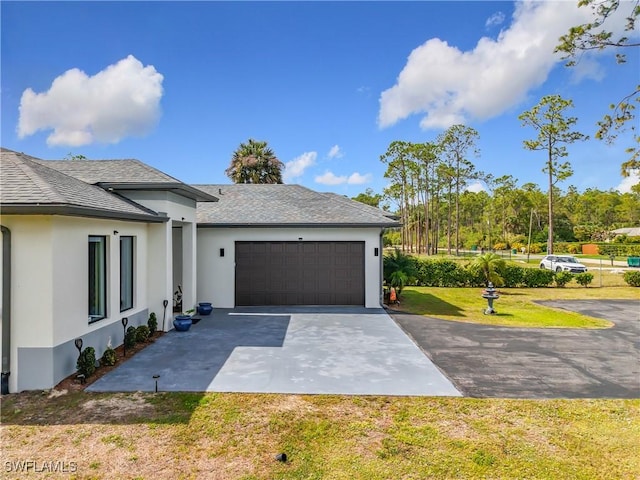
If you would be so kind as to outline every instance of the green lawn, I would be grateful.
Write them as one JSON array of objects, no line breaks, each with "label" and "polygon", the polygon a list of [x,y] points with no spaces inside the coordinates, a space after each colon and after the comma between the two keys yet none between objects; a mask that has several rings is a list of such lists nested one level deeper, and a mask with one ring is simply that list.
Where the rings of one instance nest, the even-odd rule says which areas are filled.
[{"label": "green lawn", "polygon": [[[93,394],[78,392],[57,396],[39,392],[5,396],[2,401],[3,478],[25,478],[26,474],[7,470],[7,463],[26,459],[39,462],[62,460],[75,463],[76,472],[49,476],[32,472],[31,478],[239,479],[484,479],[632,479],[640,472],[640,400],[518,400],[442,398],[169,393]],[[273,457],[284,451],[290,460],[282,464]]]},{"label": "green lawn", "polygon": [[487,301],[481,297],[482,288],[453,288],[407,287],[402,291],[400,310],[416,314],[449,320],[516,327],[571,328],[606,328],[612,326],[609,321],[588,317],[574,312],[546,307],[534,302],[542,300],[578,299],[640,299],[640,289],[631,287],[616,287],[588,288],[578,287],[529,289],[525,288],[508,289],[504,288],[499,289],[500,298],[494,301],[494,307],[498,314],[486,316],[483,312],[487,305]]}]

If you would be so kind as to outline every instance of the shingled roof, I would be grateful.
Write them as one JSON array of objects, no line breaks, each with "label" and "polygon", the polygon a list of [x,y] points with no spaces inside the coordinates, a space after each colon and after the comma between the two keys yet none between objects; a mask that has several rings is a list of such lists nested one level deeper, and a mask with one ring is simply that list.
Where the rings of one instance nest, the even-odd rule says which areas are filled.
[{"label": "shingled roof", "polygon": [[180,195],[199,201],[217,201],[217,199],[184,183],[177,179],[138,160],[132,159],[123,159],[119,160],[38,160],[41,164],[92,185],[99,185],[104,188],[112,188],[116,190],[158,190],[171,191]]},{"label": "shingled roof", "polygon": [[364,226],[391,227],[400,225],[389,213],[335,194],[319,193],[298,185],[268,184],[235,184],[231,185],[193,185],[198,189],[219,197],[218,203],[197,203],[197,221],[198,225],[217,226]]},{"label": "shingled roof", "polygon": [[97,186],[91,185],[57,170],[48,167],[46,163],[33,157],[2,148],[0,152],[0,207],[3,214],[60,214],[117,218],[145,221],[164,222],[167,218],[159,215],[155,212],[115,194],[110,193]]}]

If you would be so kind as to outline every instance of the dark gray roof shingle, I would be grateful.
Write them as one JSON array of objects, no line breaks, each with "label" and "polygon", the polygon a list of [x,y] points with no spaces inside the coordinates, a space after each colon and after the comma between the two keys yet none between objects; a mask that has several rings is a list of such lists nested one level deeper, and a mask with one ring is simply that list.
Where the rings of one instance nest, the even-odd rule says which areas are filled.
[{"label": "dark gray roof shingle", "polygon": [[107,183],[183,183],[178,180],[152,167],[134,159],[123,159],[121,160],[39,160],[42,164],[90,184]]},{"label": "dark gray roof shingle", "polygon": [[51,214],[53,207],[60,209],[60,213],[64,213],[64,209],[73,209],[74,213],[94,214],[98,216],[104,216],[154,220],[160,220],[159,216],[154,212],[119,196],[107,192],[98,186],[90,185],[78,179],[46,166],[42,161],[21,153],[3,149],[0,153],[0,205],[4,213],[20,212],[29,213],[46,212]]},{"label": "dark gray roof shingle", "polygon": [[65,174],[71,176],[89,184],[98,184],[104,187],[111,187],[115,190],[161,190],[170,191],[198,201],[218,201],[215,197],[210,196],[138,160],[132,159],[125,159],[121,160],[40,160],[40,163]]},{"label": "dark gray roof shingle", "polygon": [[397,221],[391,218],[389,213],[334,194],[319,193],[298,185],[268,184],[234,184],[230,185],[193,185],[197,188],[219,198],[218,203],[197,203],[197,223],[218,226],[367,226],[393,227],[398,225]]}]

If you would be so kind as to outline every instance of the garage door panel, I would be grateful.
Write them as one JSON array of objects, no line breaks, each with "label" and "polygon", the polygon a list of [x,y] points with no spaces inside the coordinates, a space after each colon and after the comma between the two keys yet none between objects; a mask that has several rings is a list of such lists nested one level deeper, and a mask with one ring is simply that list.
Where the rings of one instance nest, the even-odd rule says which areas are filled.
[{"label": "garage door panel", "polygon": [[236,242],[236,305],[364,305],[364,242]]}]

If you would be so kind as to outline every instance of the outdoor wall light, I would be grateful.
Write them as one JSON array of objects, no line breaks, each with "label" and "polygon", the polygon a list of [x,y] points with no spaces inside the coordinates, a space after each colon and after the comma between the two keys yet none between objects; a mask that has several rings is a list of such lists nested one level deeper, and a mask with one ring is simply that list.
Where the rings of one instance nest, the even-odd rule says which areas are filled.
[{"label": "outdoor wall light", "polygon": [[116,230],[114,230],[113,233],[114,235],[118,235],[120,233]]},{"label": "outdoor wall light", "polygon": [[379,249],[380,248],[376,247],[374,249],[374,256],[377,256],[375,257],[379,256]]},{"label": "outdoor wall light", "polygon": [[298,241],[302,241],[303,239],[303,237],[299,237],[298,240]]},{"label": "outdoor wall light", "polygon": [[220,257],[224,257],[225,255],[225,249],[220,247],[219,252]]}]

